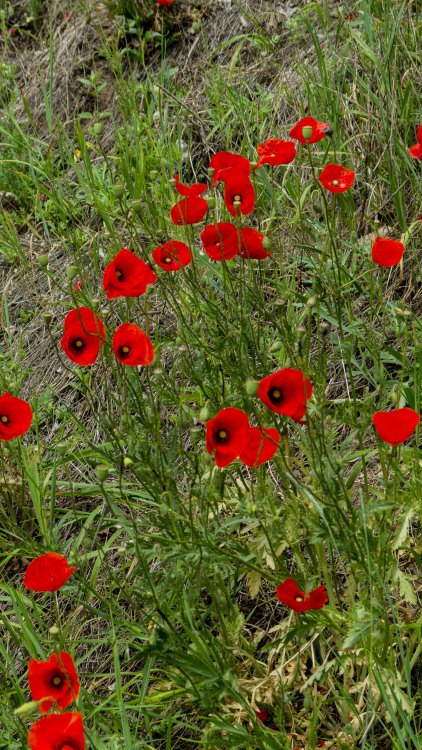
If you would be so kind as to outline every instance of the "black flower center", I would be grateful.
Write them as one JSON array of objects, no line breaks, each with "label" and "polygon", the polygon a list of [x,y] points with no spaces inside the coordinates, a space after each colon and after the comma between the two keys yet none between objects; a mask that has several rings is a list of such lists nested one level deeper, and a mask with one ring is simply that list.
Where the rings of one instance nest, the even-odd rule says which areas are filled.
[{"label": "black flower center", "polygon": [[121,359],[122,358],[126,358],[130,355],[131,351],[129,346],[125,345],[119,347],[118,353]]},{"label": "black flower center", "polygon": [[52,680],[52,684],[56,687],[61,687],[62,683],[63,685],[63,680],[61,676],[57,675]]},{"label": "black flower center", "polygon": [[9,419],[6,415],[2,415],[0,419],[3,424],[8,424],[9,420]]},{"label": "black flower center", "polygon": [[221,429],[219,430],[218,430],[215,436],[216,443],[219,444],[223,444],[227,443],[229,439],[229,435],[226,429]]},{"label": "black flower center", "polygon": [[115,275],[120,282],[124,281],[123,280],[123,272],[119,269],[115,269]]},{"label": "black flower center", "polygon": [[299,594],[297,594],[294,598],[295,601],[299,602],[303,602],[305,598],[305,597]]},{"label": "black flower center", "polygon": [[278,405],[282,403],[284,400],[283,394],[280,388],[278,387],[273,387],[268,391],[268,395],[269,399],[274,405]]},{"label": "black flower center", "polygon": [[78,338],[72,343],[72,345],[76,350],[81,351],[86,345],[84,341],[82,339]]},{"label": "black flower center", "polygon": [[172,258],[168,257],[170,256],[166,256],[163,258],[163,262],[167,264],[171,264],[172,262]]}]

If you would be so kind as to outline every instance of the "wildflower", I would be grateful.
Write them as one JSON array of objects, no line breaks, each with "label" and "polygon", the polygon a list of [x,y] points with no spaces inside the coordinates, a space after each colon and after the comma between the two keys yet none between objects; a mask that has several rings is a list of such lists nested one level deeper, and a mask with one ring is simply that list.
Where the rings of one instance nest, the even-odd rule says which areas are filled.
[{"label": "wildflower", "polygon": [[84,281],[88,279],[89,277],[86,275],[84,275],[82,279],[80,279],[75,283],[73,288],[75,292],[76,291],[80,291],[83,287],[84,285]]},{"label": "wildflower", "polygon": [[201,222],[207,212],[208,208],[206,200],[201,197],[186,197],[173,206],[170,212],[170,217],[174,225],[191,224],[195,224]]},{"label": "wildflower", "polygon": [[386,238],[377,237],[374,242],[372,249],[372,260],[380,266],[389,268],[397,264],[402,258],[404,251],[404,246],[401,242]]},{"label": "wildflower", "polygon": [[137,297],[145,293],[147,285],[155,282],[157,278],[155,274],[149,266],[141,259],[127,249],[121,249],[113,261],[107,265],[103,278],[103,287],[107,294],[107,300],[121,296],[128,297]]},{"label": "wildflower", "polygon": [[31,590],[37,592],[49,592],[59,590],[72,574],[77,567],[69,567],[68,563],[65,557],[55,552],[50,552],[36,558],[29,564],[24,577],[24,585]]},{"label": "wildflower", "polygon": [[268,712],[264,709],[259,709],[259,711],[255,711],[256,716],[261,722],[265,722],[268,716]]},{"label": "wildflower", "polygon": [[417,135],[417,144],[408,150],[408,152],[412,157],[413,158],[417,159],[422,160],[422,123],[418,130]]},{"label": "wildflower", "polygon": [[172,240],[163,244],[163,245],[156,247],[152,255],[154,260],[163,270],[171,272],[179,270],[182,266],[185,267],[192,261],[191,254],[189,247],[184,243],[176,240]]},{"label": "wildflower", "polygon": [[251,165],[248,159],[240,155],[224,151],[222,152],[217,152],[212,158],[210,162],[209,168],[215,170],[213,177],[213,187],[215,187],[219,180],[226,182],[228,170],[234,168],[248,176],[251,172]]},{"label": "wildflower", "polygon": [[[312,116],[306,116],[299,121],[290,132],[289,136],[304,144],[308,143],[313,144],[318,142],[326,137],[325,129],[329,129],[330,125],[325,123],[318,122]],[[302,133],[302,127],[310,126],[312,129],[312,133],[309,139],[306,141]]]},{"label": "wildflower", "polygon": [[157,0],[158,4],[161,6],[166,6],[170,5],[173,1],[174,0]]},{"label": "wildflower", "polygon": [[0,399],[0,440],[8,441],[14,438],[25,434],[28,430],[31,424],[33,415],[30,405],[25,401],[17,397],[12,396],[7,391]]},{"label": "wildflower", "polygon": [[239,456],[240,460],[249,467],[257,467],[271,459],[277,450],[280,440],[280,436],[277,430],[273,428],[267,429],[263,428],[262,433],[260,427],[252,427],[248,429],[246,443]]},{"label": "wildflower", "polygon": [[[234,167],[227,176],[224,199],[226,207],[230,214],[234,217],[238,211],[245,215],[249,214],[253,211],[255,202],[255,195],[253,186],[248,176]],[[234,202],[238,202],[241,204],[237,207],[233,206]]]},{"label": "wildflower", "polygon": [[271,249],[267,252],[264,246],[264,242],[265,236],[257,230],[253,228],[245,227],[240,230],[240,243],[238,235],[237,237],[237,247],[240,244],[240,253],[243,258],[261,260],[267,258],[271,253]]},{"label": "wildflower", "polygon": [[183,185],[179,180],[179,175],[175,173],[174,177],[175,181],[175,186],[178,193],[183,196],[198,197],[204,193],[208,188],[208,184],[195,183],[191,186]]},{"label": "wildflower", "polygon": [[380,411],[375,413],[372,418],[377,432],[381,440],[393,446],[401,444],[411,436],[420,421],[420,417],[418,413],[411,408],[405,407],[394,411],[386,412]]},{"label": "wildflower", "polygon": [[352,186],[355,178],[355,172],[340,165],[327,164],[319,177],[319,180],[326,189],[333,193],[339,193],[344,192]]},{"label": "wildflower", "polygon": [[239,409],[230,407],[221,410],[214,419],[206,422],[206,446],[207,452],[211,455],[215,449],[214,459],[217,467],[225,467],[237,458],[243,449],[246,443],[248,434],[249,422],[248,416],[244,412]]},{"label": "wildflower", "polygon": [[296,612],[302,612],[312,610],[320,610],[329,601],[323,584],[309,593],[308,597],[302,592],[292,578],[288,578],[281,584],[277,586],[277,598],[284,604],[292,609]]},{"label": "wildflower", "polygon": [[206,227],[201,234],[201,238],[205,251],[210,258],[217,261],[229,260],[239,253],[238,246],[239,248],[237,229],[234,225],[229,222],[221,222],[216,225],[212,224]]},{"label": "wildflower", "polygon": [[256,167],[257,170],[261,164],[266,164],[274,166],[288,164],[294,161],[297,154],[295,144],[290,141],[286,141],[278,139],[269,139],[264,143],[258,145],[257,152],[260,157]]},{"label": "wildflower", "polygon": [[32,750],[85,750],[85,745],[82,714],[79,712],[67,712],[60,714],[51,714],[42,718],[34,723],[28,735],[28,744]]},{"label": "wildflower", "polygon": [[302,371],[290,368],[285,368],[270,375],[260,381],[257,395],[264,404],[274,412],[290,417],[296,421],[300,421],[306,413],[306,403],[310,398],[312,394],[312,385],[308,379]]},{"label": "wildflower", "polygon": [[153,345],[148,336],[137,325],[130,323],[123,323],[116,331],[114,335],[112,344],[114,353],[118,360],[124,364],[133,366],[138,365],[147,365],[151,363],[154,357],[154,350]]},{"label": "wildflower", "polygon": [[96,314],[88,308],[84,307],[80,307],[69,312],[64,321],[64,334],[61,340],[61,346],[67,357],[72,361],[82,365],[87,365],[92,364],[96,361],[100,348],[104,344],[105,332],[104,326]]},{"label": "wildflower", "polygon": [[[62,711],[79,696],[79,679],[72,658],[67,652],[60,652],[59,657],[54,653],[45,661],[39,661],[35,659],[31,659],[28,665],[28,676],[29,686],[33,700],[40,701],[39,708],[40,713],[46,714],[55,702]],[[48,700],[41,700],[48,697]]]}]

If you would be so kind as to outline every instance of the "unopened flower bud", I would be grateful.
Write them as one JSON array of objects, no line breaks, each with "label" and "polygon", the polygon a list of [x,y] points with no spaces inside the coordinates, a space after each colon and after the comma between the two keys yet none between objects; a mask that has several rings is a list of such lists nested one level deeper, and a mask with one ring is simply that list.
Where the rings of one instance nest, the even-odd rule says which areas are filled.
[{"label": "unopened flower bud", "polygon": [[93,127],[94,133],[97,135],[101,135],[103,131],[103,124],[101,123],[95,123]]},{"label": "unopened flower bud", "polygon": [[398,397],[396,391],[393,390],[390,395],[390,402],[392,405],[396,405],[398,400]]},{"label": "unopened flower bud", "polygon": [[204,406],[200,411],[199,415],[199,419],[202,424],[203,422],[203,424],[209,420],[209,410],[207,406]]},{"label": "unopened flower bud", "polygon": [[216,203],[216,201],[214,197],[210,197],[205,199],[209,209],[213,209],[215,207]]},{"label": "unopened flower bud", "polygon": [[113,194],[116,199],[122,199],[126,192],[126,186],[123,184],[116,184],[112,186],[112,190]]},{"label": "unopened flower bud", "polygon": [[265,250],[269,250],[271,247],[271,241],[269,237],[268,236],[264,236],[262,241],[262,245]]},{"label": "unopened flower bud", "polygon": [[195,321],[192,326],[192,330],[197,333],[201,331],[201,325],[199,321]]},{"label": "unopened flower bud", "polygon": [[192,28],[195,33],[198,33],[200,30],[200,24],[196,21],[194,21],[192,25]]},{"label": "unopened flower bud", "polygon": [[394,307],[395,311],[398,317],[403,318],[401,319],[407,320],[411,317],[412,313],[411,312],[407,310],[403,310],[397,307]]},{"label": "unopened flower bud", "polygon": [[302,135],[305,140],[305,141],[309,141],[309,140],[312,136],[312,126],[308,125],[302,127]]},{"label": "unopened flower bud", "polygon": [[317,305],[318,303],[318,296],[316,295],[312,297],[311,297],[307,300],[306,304],[309,309],[311,309]]},{"label": "unopened flower bud", "polygon": [[208,175],[210,178],[214,176],[215,172],[215,168],[209,167],[208,170]]},{"label": "unopened flower bud", "polygon": [[125,468],[130,468],[132,465],[133,467],[134,462],[130,457],[126,456],[123,460],[123,464]]},{"label": "unopened flower bud", "polygon": [[269,350],[271,354],[279,351],[282,349],[283,345],[282,341],[278,340],[271,345]]},{"label": "unopened flower bud", "polygon": [[177,336],[175,342],[176,346],[181,346],[183,342],[182,343],[182,338],[179,336]]},{"label": "unopened flower bud", "polygon": [[43,313],[43,317],[44,323],[47,327],[49,326],[52,320],[52,314],[48,312],[47,313]]},{"label": "unopened flower bud", "polygon": [[32,701],[23,704],[19,707],[13,711],[15,717],[22,719],[29,717],[34,714],[38,712],[39,701]]},{"label": "unopened flower bud", "polygon": [[251,397],[256,395],[259,387],[259,381],[253,380],[254,379],[250,379],[246,381],[245,386],[245,390],[247,395]]},{"label": "unopened flower bud", "polygon": [[105,465],[96,465],[96,471],[97,477],[101,485],[104,482],[107,477],[109,473],[109,467]]},{"label": "unopened flower bud", "polygon": [[38,256],[38,261],[39,265],[43,268],[45,268],[47,267],[49,258],[48,259],[48,254],[45,254]]},{"label": "unopened flower bud", "polygon": [[76,266],[69,266],[66,271],[68,280],[71,281],[75,278],[78,272],[78,270]]}]

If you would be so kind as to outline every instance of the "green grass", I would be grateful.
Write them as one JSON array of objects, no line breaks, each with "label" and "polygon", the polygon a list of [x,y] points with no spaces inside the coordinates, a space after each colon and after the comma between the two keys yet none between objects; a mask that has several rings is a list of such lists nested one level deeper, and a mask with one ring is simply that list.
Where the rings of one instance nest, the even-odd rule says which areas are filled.
[{"label": "green grass", "polygon": [[[30,431],[21,438],[0,443],[1,748],[24,748],[32,719],[18,719],[12,712],[30,698],[26,669],[30,658],[47,659],[56,647],[71,652],[78,670],[87,746],[91,748],[313,748],[317,747],[407,750],[419,748],[421,728],[420,692],[421,458],[418,435],[395,449],[376,438],[371,419],[374,412],[407,406],[421,413],[422,363],[420,308],[420,163],[407,155],[422,119],[419,4],[360,1],[349,7],[309,4],[274,37],[256,20],[254,34],[227,40],[227,64],[213,62],[205,20],[201,28],[201,93],[178,73],[173,50],[160,34],[163,59],[144,60],[145,27],[133,22],[123,47],[102,28],[102,14],[92,15],[103,66],[98,74],[88,61],[81,86],[83,104],[70,128],[58,118],[53,93],[53,36],[37,21],[51,52],[39,76],[46,126],[35,120],[15,81],[15,64],[6,46],[0,82],[2,111],[0,189],[15,196],[0,212],[1,305],[0,390],[29,400],[35,415]],[[199,235],[207,223],[230,220],[217,187],[217,206],[198,227],[175,228],[168,215],[177,197],[170,180],[177,171],[184,183],[205,182],[210,155],[223,148],[257,161],[256,146],[271,136],[285,139],[307,104],[314,118],[331,124],[333,136],[300,151],[292,166],[254,170],[255,210],[242,224],[257,227],[271,239],[273,253],[267,260],[214,263],[201,250]],[[270,463],[249,471],[237,460],[221,471],[206,452],[204,423],[229,405],[246,411],[252,422],[280,430],[280,448]],[[304,370],[314,386],[306,428],[272,412],[245,390],[248,379],[260,380],[284,366]],[[64,317],[76,304],[96,309],[107,328],[107,342],[94,366],[76,368],[60,349]],[[107,301],[101,285],[104,268],[123,246],[153,265],[159,279],[143,297]],[[27,562],[48,551],[59,551],[78,567],[59,594],[33,594],[22,586]],[[136,322],[148,333],[157,352],[153,364],[139,370],[119,365],[110,348],[112,334],[122,321]],[[276,601],[275,587],[291,575],[306,592],[325,583],[330,602],[323,610],[296,615]],[[189,243],[196,261],[181,272],[168,275],[155,267],[150,255],[156,246],[171,237]],[[403,268],[381,269],[370,261],[374,233],[386,226],[386,236],[407,242]],[[331,200],[313,178],[332,161],[354,169],[357,186]],[[66,266],[75,266],[85,285],[77,294],[66,276]],[[263,77],[247,73],[251,54],[263,65]],[[103,82],[116,91],[114,106],[105,109]],[[294,86],[285,75],[284,44],[290,51]],[[178,0],[165,14],[171,36]],[[254,713],[264,707],[271,717],[263,724]],[[105,481],[96,473],[99,464],[109,468]],[[54,624],[61,629],[56,643],[49,630]],[[124,185],[122,198],[115,198],[114,185]],[[37,260],[48,252],[47,270]]]}]

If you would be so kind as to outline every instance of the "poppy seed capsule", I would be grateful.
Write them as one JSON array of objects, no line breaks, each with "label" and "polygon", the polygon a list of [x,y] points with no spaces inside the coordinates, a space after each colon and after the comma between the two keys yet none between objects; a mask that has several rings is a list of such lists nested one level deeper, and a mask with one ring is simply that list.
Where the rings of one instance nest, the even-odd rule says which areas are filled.
[{"label": "poppy seed capsule", "polygon": [[45,268],[47,267],[49,258],[48,259],[48,254],[45,254],[38,256],[38,261],[39,265],[43,268]]},{"label": "poppy seed capsule", "polygon": [[259,385],[259,381],[253,380],[254,379],[250,379],[246,381],[245,386],[245,390],[247,395],[252,397],[256,395],[258,391]]},{"label": "poppy seed capsule", "polygon": [[93,127],[94,133],[97,135],[101,135],[103,131],[103,124],[101,123],[95,123]]},{"label": "poppy seed capsule", "polygon": [[142,201],[140,200],[136,200],[131,202],[130,207],[133,213],[137,214],[141,212],[142,208]]},{"label": "poppy seed capsule", "polygon": [[215,173],[215,169],[211,167],[209,167],[207,171],[208,171],[208,175],[209,177],[213,177]]},{"label": "poppy seed capsule", "polygon": [[262,240],[262,246],[265,250],[269,250],[271,247],[271,241],[269,237],[268,236],[264,236]]},{"label": "poppy seed capsule", "polygon": [[66,272],[68,280],[71,281],[74,279],[78,272],[78,270],[76,266],[69,266]]},{"label": "poppy seed capsule", "polygon": [[96,465],[96,471],[97,477],[100,483],[102,484],[105,480],[107,477],[109,473],[109,467],[105,465]]},{"label": "poppy seed capsule", "polygon": [[49,628],[49,633],[53,639],[57,640],[59,638],[60,634],[60,629],[56,626],[54,625]]},{"label": "poppy seed capsule", "polygon": [[308,125],[307,125],[302,128],[302,134],[303,138],[307,141],[311,138],[312,134],[312,126]]},{"label": "poppy seed capsule", "polygon": [[112,186],[112,190],[113,194],[116,199],[120,199],[125,195],[126,189],[125,185],[121,184],[116,184]]},{"label": "poppy seed capsule", "polygon": [[67,443],[61,442],[63,443],[58,443],[56,446],[56,450],[59,455],[61,456],[65,454],[67,452],[68,448]]},{"label": "poppy seed capsule", "polygon": [[213,209],[215,207],[216,203],[216,201],[214,197],[210,197],[205,199],[209,209]]},{"label": "poppy seed capsule", "polygon": [[43,313],[43,317],[44,323],[47,327],[49,326],[52,320],[52,314],[50,313]]},{"label": "poppy seed capsule", "polygon": [[272,353],[275,353],[281,350],[283,345],[282,341],[278,340],[271,345],[269,350],[271,354]]},{"label": "poppy seed capsule", "polygon": [[132,464],[134,463],[132,459],[131,458],[126,456],[123,460],[123,464],[125,468],[129,468],[134,465]]}]

